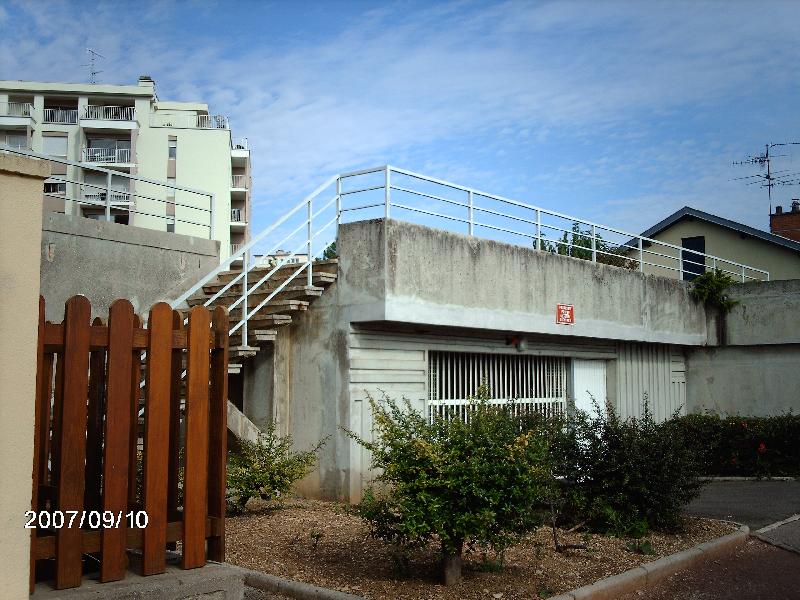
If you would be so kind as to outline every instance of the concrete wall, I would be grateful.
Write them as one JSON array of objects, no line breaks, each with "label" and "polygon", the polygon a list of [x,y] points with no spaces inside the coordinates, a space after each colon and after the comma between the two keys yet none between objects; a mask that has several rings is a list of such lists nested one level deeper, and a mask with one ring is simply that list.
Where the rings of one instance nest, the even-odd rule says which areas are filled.
[{"label": "concrete wall", "polygon": [[0,366],[0,471],[2,478],[0,489],[0,579],[3,598],[28,598],[30,532],[23,528],[25,511],[30,510],[31,502],[37,348],[39,280],[39,246],[41,235],[42,182],[49,175],[49,165],[38,161],[0,154],[0,281],[4,282],[0,290]]},{"label": "concrete wall", "polygon": [[117,298],[129,298],[137,312],[146,312],[153,303],[164,300],[169,301],[195,283],[218,264],[219,241],[191,237],[56,213],[46,213],[42,225],[42,239],[38,255],[41,259],[41,289],[47,303],[47,319],[60,321],[63,317],[64,301],[75,294],[84,294],[92,303],[94,316],[105,316],[112,301]]},{"label": "concrete wall", "polygon": [[[297,449],[306,449],[327,438],[318,469],[299,484],[304,495],[357,501],[368,474],[369,457],[341,431],[343,427],[369,438],[371,422],[365,394],[380,396],[381,391],[413,400],[419,407],[427,397],[426,354],[430,349],[498,353],[517,353],[505,340],[510,333],[523,334],[529,342],[529,354],[605,359],[610,365],[609,397],[624,414],[639,414],[641,395],[645,391],[664,417],[680,405],[683,368],[679,345],[707,343],[706,310],[689,298],[686,283],[494,242],[470,238],[406,223],[379,220],[353,223],[339,227],[339,279],[303,313],[295,314],[291,327],[280,328],[272,354],[244,364],[244,413],[260,424],[274,418],[282,433],[292,434]],[[576,326],[555,326],[555,309],[558,302],[575,304]],[[638,393],[636,406],[625,404],[620,398]],[[622,354],[626,363],[617,370],[615,363]]]},{"label": "concrete wall", "polygon": [[[546,253],[523,247],[475,238],[393,220],[361,221],[340,227],[339,246],[348,249],[347,261],[340,265],[344,278],[360,284],[359,309],[353,321],[379,320],[506,331],[686,345],[703,345],[709,340],[704,308],[690,298],[686,283],[624,269]],[[558,303],[575,305],[575,322],[572,326],[556,325],[555,314]]]},{"label": "concrete wall", "polygon": [[[772,280],[800,279],[800,253],[767,242],[759,239],[745,236],[729,229],[706,221],[684,219],[656,235],[652,238],[681,247],[682,238],[704,236],[706,245],[705,253],[709,254],[768,271]],[[645,253],[645,262],[666,265],[673,269],[677,268],[677,261]],[[644,272],[669,277],[678,277],[677,271],[647,265]],[[654,244],[649,250],[666,255],[677,257],[680,251]],[[718,268],[739,273],[739,268],[723,262],[718,262]],[[759,278],[758,273],[747,270],[745,275]],[[712,261],[707,258],[706,265],[707,269],[712,269]]]},{"label": "concrete wall", "polygon": [[791,280],[739,285],[732,287],[731,297],[740,303],[727,315],[725,324],[727,345],[713,348],[687,348],[687,409],[692,412],[712,411],[720,414],[765,415],[778,414],[791,410],[800,413],[800,280]]}]

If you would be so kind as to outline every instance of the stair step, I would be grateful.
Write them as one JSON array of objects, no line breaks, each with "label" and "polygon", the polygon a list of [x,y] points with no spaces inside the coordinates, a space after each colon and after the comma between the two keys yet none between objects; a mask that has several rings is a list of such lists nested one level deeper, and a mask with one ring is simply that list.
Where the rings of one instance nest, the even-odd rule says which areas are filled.
[{"label": "stair step", "polygon": [[229,363],[228,368],[228,374],[240,374],[241,372],[242,365],[238,363]]},{"label": "stair step", "polygon": [[285,326],[291,324],[293,318],[289,315],[279,314],[263,314],[259,313],[250,319],[248,322],[250,328],[265,329],[272,327],[276,327]]},{"label": "stair step", "polygon": [[[321,296],[324,291],[322,287],[299,285],[297,286],[288,286],[281,290],[270,302],[282,300],[301,300],[307,298],[312,298]],[[251,308],[256,306],[275,290],[265,289],[263,287],[248,296],[248,306]],[[213,305],[217,305],[228,306],[240,298],[240,293],[235,293],[228,290],[213,301]],[[188,304],[192,306],[203,304],[207,300],[208,296],[197,296],[187,300]],[[235,311],[239,309],[240,304],[233,310]]]},{"label": "stair step", "polygon": [[259,310],[256,316],[278,314],[285,314],[300,311],[308,310],[309,302],[299,300],[281,300],[279,301],[271,301]]},{"label": "stair step", "polygon": [[259,352],[259,348],[255,346],[231,346],[229,349],[229,358],[250,358],[254,356]]},{"label": "stair step", "polygon": [[[313,287],[320,287],[324,289],[336,281],[336,274],[314,271],[312,278]],[[273,290],[285,281],[285,278],[278,278],[277,274],[259,286],[259,291],[264,290]],[[210,295],[215,293],[222,289],[227,282],[214,281],[214,283],[210,283],[203,286],[204,293]],[[242,286],[241,280],[226,290],[224,294],[240,294]],[[291,286],[296,283],[303,285],[307,281],[304,274],[300,274],[288,285]],[[248,286],[250,287],[259,280],[249,277],[248,282]]]},{"label": "stair step", "polygon": [[[338,259],[334,259],[323,261],[315,261],[311,271],[329,274],[336,274],[338,270]],[[297,263],[280,266],[275,272],[272,278],[286,278],[298,270],[302,265]],[[219,281],[226,283],[230,281],[241,273],[240,269],[225,271],[218,275]],[[250,269],[249,276],[263,276],[271,271],[275,268],[266,265],[255,267]],[[299,277],[303,276],[304,272],[297,276]]]},{"label": "stair step", "polygon": [[[259,330],[248,329],[248,342],[251,343],[262,344],[274,342],[277,336],[277,329]],[[237,332],[230,336],[230,345],[240,345],[241,339],[240,329]]]}]

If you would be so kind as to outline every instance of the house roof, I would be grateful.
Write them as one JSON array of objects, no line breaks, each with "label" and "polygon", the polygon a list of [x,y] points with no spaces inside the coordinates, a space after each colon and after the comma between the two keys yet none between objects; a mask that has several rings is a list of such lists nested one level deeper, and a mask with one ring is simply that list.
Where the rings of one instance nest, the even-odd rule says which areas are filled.
[{"label": "house roof", "polygon": [[[800,252],[800,243],[784,237],[780,236],[733,221],[699,210],[685,206],[642,233],[641,236],[651,238],[683,219],[690,218],[701,220],[736,231],[742,234],[774,244],[796,252]],[[627,245],[636,245],[635,240],[631,240]]]}]

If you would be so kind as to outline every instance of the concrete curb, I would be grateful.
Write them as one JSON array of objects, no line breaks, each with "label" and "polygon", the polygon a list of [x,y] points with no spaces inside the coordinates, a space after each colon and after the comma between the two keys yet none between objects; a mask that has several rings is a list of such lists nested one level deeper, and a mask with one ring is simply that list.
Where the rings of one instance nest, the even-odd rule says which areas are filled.
[{"label": "concrete curb", "polygon": [[770,545],[792,552],[800,554],[797,547],[789,545],[765,535],[763,535],[782,526],[795,521],[800,520],[800,514],[796,514],[785,519],[766,526],[756,531],[752,535],[754,537]]},{"label": "concrete curb", "polygon": [[282,595],[301,600],[365,600],[361,597],[327,588],[323,588],[299,581],[291,580],[242,568],[237,567],[243,577],[245,585],[255,589]]},{"label": "concrete curb", "polygon": [[786,476],[762,477],[758,477],[752,476],[748,477],[732,476],[720,476],[718,477],[701,477],[702,480],[712,482],[731,482],[754,481],[794,481],[798,479],[798,477]]},{"label": "concrete curb", "polygon": [[593,583],[550,598],[549,600],[612,600],[622,595],[654,585],[665,578],[702,560],[712,559],[744,542],[749,535],[749,527],[742,525],[737,532],[704,543],[681,552],[664,557],[619,574],[599,580]]}]

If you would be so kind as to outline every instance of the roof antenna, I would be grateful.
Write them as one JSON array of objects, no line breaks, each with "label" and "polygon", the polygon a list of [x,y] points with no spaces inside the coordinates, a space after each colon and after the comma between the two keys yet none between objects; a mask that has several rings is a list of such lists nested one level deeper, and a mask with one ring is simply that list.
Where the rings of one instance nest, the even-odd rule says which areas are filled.
[{"label": "roof antenna", "polygon": [[793,146],[800,145],[800,142],[786,142],[782,143],[771,143],[765,144],[765,153],[749,157],[742,161],[733,162],[734,165],[743,165],[750,164],[757,165],[763,170],[766,166],[766,173],[762,173],[754,175],[737,178],[733,180],[739,180],[752,179],[746,185],[760,183],[760,187],[766,187],[768,190],[769,208],[770,214],[772,213],[771,192],[773,187],[777,185],[795,185],[800,183],[800,172],[788,172],[792,169],[772,170],[771,165],[771,161],[776,158],[789,156],[787,154],[781,155],[769,154],[772,148],[783,146]]},{"label": "roof antenna", "polygon": [[97,58],[104,59],[105,57],[91,48],[86,48],[86,51],[89,56],[89,63],[80,66],[85,67],[89,67],[90,84],[96,84],[96,76],[104,71],[100,70],[97,70],[96,65]]}]

